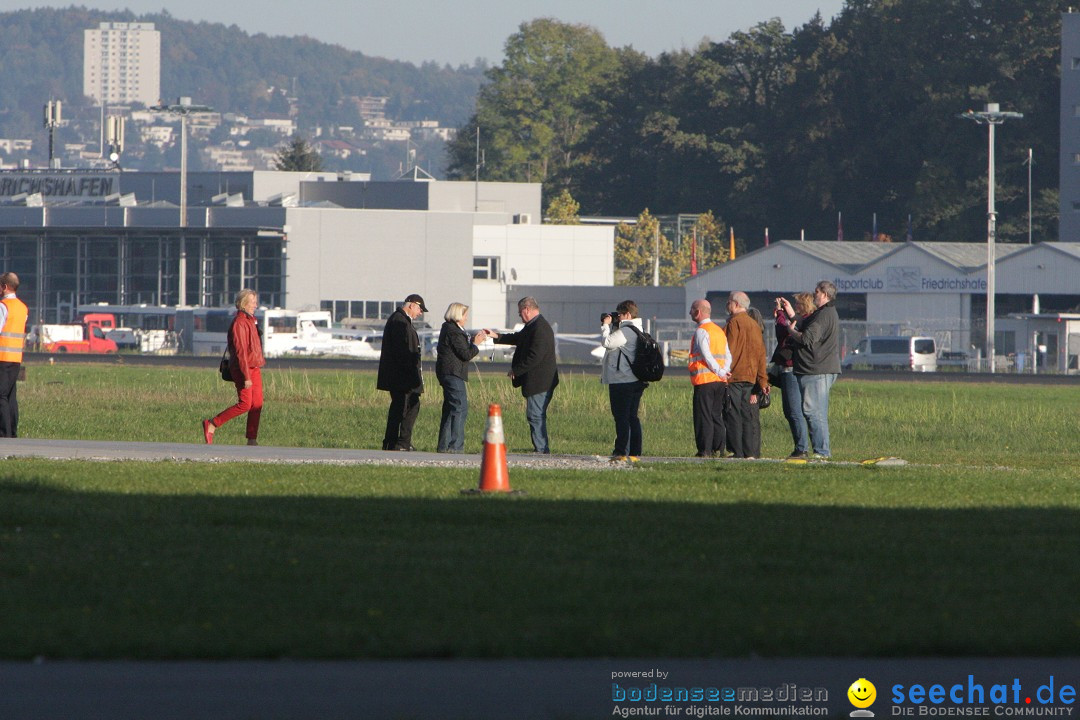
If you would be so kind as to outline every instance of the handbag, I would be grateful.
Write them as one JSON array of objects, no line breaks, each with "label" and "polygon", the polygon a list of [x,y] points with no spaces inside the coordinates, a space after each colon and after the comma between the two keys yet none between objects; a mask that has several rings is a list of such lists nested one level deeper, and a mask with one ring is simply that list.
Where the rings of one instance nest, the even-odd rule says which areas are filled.
[{"label": "handbag", "polygon": [[757,403],[759,410],[764,410],[770,407],[771,403],[771,392],[767,393],[762,392],[760,388],[755,384],[752,394],[756,396],[758,400]]},{"label": "handbag", "polygon": [[228,353],[228,350],[226,349],[219,364],[219,373],[223,381],[230,382],[234,382],[231,371]]}]

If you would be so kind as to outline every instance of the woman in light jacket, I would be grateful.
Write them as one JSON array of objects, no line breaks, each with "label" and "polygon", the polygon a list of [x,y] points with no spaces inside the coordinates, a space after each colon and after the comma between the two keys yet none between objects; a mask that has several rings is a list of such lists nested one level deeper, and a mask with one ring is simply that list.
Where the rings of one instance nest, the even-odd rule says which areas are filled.
[{"label": "woman in light jacket", "polygon": [[640,402],[647,383],[638,380],[632,371],[631,364],[636,354],[638,335],[631,326],[640,331],[643,325],[638,317],[638,307],[632,300],[620,302],[616,309],[618,328],[612,331],[612,316],[605,314],[602,318],[602,344],[605,349],[602,368],[601,382],[608,386],[611,411],[615,424],[616,434],[612,460],[637,460],[642,454],[642,429],[638,414]]},{"label": "woman in light jacket", "polygon": [[468,412],[467,386],[469,361],[479,353],[478,346],[484,342],[486,335],[482,329],[471,338],[463,328],[468,316],[469,307],[460,303],[451,303],[446,311],[437,346],[436,376],[443,390],[443,402],[437,452],[461,454],[464,447],[464,430]]},{"label": "woman in light jacket", "polygon": [[212,419],[202,421],[205,443],[212,444],[215,430],[231,419],[244,413],[248,413],[246,433],[247,445],[256,446],[263,400],[263,389],[260,370],[265,364],[258,327],[254,314],[258,303],[255,291],[245,288],[237,294],[235,302],[237,312],[229,329],[227,343],[230,369],[238,397],[237,403],[223,411]]}]

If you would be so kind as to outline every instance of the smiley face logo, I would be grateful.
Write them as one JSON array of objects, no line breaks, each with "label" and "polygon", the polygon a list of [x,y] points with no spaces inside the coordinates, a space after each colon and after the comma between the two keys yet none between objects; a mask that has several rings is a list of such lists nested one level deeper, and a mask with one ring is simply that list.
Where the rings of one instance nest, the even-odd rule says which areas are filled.
[{"label": "smiley face logo", "polygon": [[876,698],[876,688],[872,683],[864,678],[860,678],[849,687],[847,694],[849,700],[854,707],[862,709],[866,708],[872,705]]}]

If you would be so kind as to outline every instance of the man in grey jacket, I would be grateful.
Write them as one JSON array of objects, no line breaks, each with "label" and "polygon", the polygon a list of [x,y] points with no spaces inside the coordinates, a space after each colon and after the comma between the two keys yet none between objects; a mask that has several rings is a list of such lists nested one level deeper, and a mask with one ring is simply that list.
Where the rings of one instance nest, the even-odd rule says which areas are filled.
[{"label": "man in grey jacket", "polygon": [[[789,335],[795,347],[793,358],[793,371],[802,393],[802,411],[807,420],[814,459],[828,459],[831,455],[828,420],[829,395],[832,385],[840,374],[839,331],[839,318],[835,306],[836,288],[833,283],[823,280],[817,284],[814,293],[814,300],[817,310],[793,326]],[[783,309],[790,319],[795,319],[795,310],[785,298]]]}]

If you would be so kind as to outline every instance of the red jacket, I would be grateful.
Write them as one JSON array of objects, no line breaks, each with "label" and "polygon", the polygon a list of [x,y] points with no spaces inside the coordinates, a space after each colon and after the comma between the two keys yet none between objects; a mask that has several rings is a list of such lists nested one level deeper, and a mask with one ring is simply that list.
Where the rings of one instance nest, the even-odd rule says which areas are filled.
[{"label": "red jacket", "polygon": [[250,379],[250,369],[255,368],[261,368],[266,364],[262,351],[262,346],[255,318],[243,311],[238,311],[230,327],[228,335],[228,346],[230,369],[235,381],[242,382]]}]

